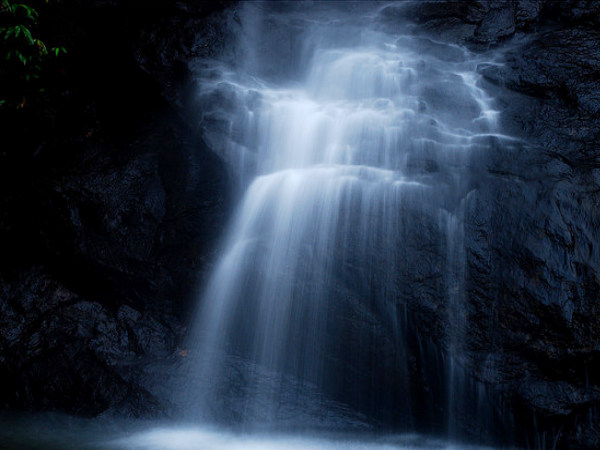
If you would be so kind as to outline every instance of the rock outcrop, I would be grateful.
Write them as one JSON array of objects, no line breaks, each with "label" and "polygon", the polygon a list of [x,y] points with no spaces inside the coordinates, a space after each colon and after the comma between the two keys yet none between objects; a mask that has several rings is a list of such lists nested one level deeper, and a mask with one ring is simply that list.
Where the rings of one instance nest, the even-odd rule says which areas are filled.
[{"label": "rock outcrop", "polygon": [[521,139],[513,145],[499,145],[475,163],[474,189],[467,204],[465,241],[467,253],[468,351],[470,369],[502,395],[505,414],[514,414],[514,422],[528,436],[520,441],[538,447],[577,448],[597,448],[600,438],[598,415],[600,384],[597,377],[600,352],[598,304],[600,265],[597,234],[600,226],[599,103],[600,55],[597,32],[600,2],[571,2],[517,1],[513,2],[412,2],[388,7],[381,11],[381,21],[388,30],[402,21],[412,24],[415,34],[463,44],[477,52],[492,48],[504,56],[498,65],[483,65],[478,69],[497,98],[504,132]]},{"label": "rock outcrop", "polygon": [[[159,85],[135,65],[129,42],[128,8],[100,3],[80,5],[57,19],[70,34],[65,37],[72,59],[67,61],[57,97],[39,118],[25,110],[8,117],[1,150],[0,287],[0,372],[5,382],[0,390],[0,406],[18,409],[59,410],[81,415],[95,415],[109,411],[138,415],[164,414],[168,407],[168,395],[159,393],[165,374],[152,369],[175,359],[195,304],[195,293],[212,258],[226,215],[230,180],[225,167],[162,97]],[[94,32],[111,25],[110,38]]]}]

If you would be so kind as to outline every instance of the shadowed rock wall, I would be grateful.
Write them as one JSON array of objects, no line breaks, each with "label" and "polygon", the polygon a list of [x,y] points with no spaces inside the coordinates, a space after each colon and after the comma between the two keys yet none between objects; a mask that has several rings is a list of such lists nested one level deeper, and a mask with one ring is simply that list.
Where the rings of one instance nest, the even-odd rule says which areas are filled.
[{"label": "shadowed rock wall", "polygon": [[128,2],[65,2],[43,19],[54,28],[50,34],[63,42],[69,53],[53,86],[57,93],[34,111],[15,111],[3,118],[2,145],[0,153],[0,316],[0,375],[5,381],[0,389],[0,406],[21,409],[53,409],[90,416],[111,410],[136,415],[165,413],[168,393],[158,389],[167,374],[153,369],[173,360],[195,304],[195,292],[210,261],[226,216],[229,179],[225,168],[161,95],[161,87],[138,67],[132,55],[132,38],[143,22],[154,20],[155,9],[165,11],[166,5],[149,3],[142,14]]}]

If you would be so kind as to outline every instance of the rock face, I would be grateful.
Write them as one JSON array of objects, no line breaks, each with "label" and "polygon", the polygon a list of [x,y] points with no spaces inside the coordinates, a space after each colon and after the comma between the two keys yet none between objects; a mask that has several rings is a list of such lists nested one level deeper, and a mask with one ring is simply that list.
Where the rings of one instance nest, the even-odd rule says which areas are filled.
[{"label": "rock face", "polygon": [[499,146],[479,161],[472,192],[467,203],[465,241],[467,254],[468,366],[502,396],[506,411],[513,410],[515,424],[527,435],[522,441],[534,446],[550,446],[555,442],[558,448],[597,448],[600,437],[597,414],[600,384],[594,374],[598,372],[599,342],[598,289],[600,281],[598,242],[600,191],[598,172],[599,113],[598,104],[600,51],[597,45],[598,2],[515,2],[414,2],[389,6],[381,11],[381,23],[390,30],[401,20],[413,23],[415,34],[457,42],[479,52],[492,47],[505,53],[501,65],[479,67],[498,99],[502,112],[503,129],[523,141],[513,146]]},{"label": "rock face", "polygon": [[[94,415],[109,411],[138,415],[164,414],[168,399],[156,390],[165,374],[152,369],[174,359],[195,301],[194,293],[209,262],[225,218],[229,179],[225,167],[161,97],[159,86],[135,65],[127,40],[127,11],[113,5],[89,4],[74,12],[81,18],[61,17],[68,24],[80,26],[69,46],[73,60],[63,69],[67,74],[57,101],[40,125],[35,117],[15,114],[0,155],[1,161],[0,268],[0,372],[5,382],[0,390],[0,406],[13,408],[56,409],[82,415]],[[112,25],[112,38],[97,42],[95,30]]]}]

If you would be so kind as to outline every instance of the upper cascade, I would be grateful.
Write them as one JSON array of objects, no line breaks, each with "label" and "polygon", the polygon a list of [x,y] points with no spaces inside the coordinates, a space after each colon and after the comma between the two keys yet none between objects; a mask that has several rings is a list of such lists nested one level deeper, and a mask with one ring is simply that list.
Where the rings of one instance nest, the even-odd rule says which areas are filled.
[{"label": "upper cascade", "polygon": [[[436,51],[432,53],[422,51],[423,45],[415,45],[414,40],[429,40],[383,33],[342,20],[332,23],[326,18],[320,23],[318,16],[307,23],[305,50],[298,52],[304,62],[298,70],[298,80],[274,83],[240,71],[224,70],[217,61],[209,79],[201,80],[203,97],[207,106],[204,119],[211,127],[216,116],[224,125],[225,130],[207,130],[207,137],[211,144],[234,168],[243,179],[251,180],[254,175],[292,168],[323,164],[346,165],[365,165],[393,170],[409,175],[416,159],[422,159],[423,154],[445,166],[453,166],[464,152],[475,148],[488,137],[497,133],[497,113],[492,100],[479,86],[479,76],[475,70],[478,64],[495,62],[476,58],[460,47],[430,42]],[[353,46],[342,45],[329,35],[337,35],[340,28],[361,36]],[[254,54],[253,65],[259,65]],[[440,47],[446,47],[446,52],[440,52]]]}]

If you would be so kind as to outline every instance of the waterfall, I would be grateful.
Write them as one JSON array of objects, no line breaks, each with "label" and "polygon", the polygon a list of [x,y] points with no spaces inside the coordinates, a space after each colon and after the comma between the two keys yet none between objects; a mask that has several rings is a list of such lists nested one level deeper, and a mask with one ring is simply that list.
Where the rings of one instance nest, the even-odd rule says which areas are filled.
[{"label": "waterfall", "polygon": [[[284,7],[247,2],[239,10],[241,29],[234,61],[202,61],[196,67],[203,110],[201,121],[206,142],[227,161],[242,190],[219,256],[201,299],[197,319],[189,344],[196,357],[185,396],[190,410],[205,418],[239,422],[253,427],[295,422],[303,407],[325,424],[332,411],[399,425],[410,431],[429,421],[445,422],[450,433],[467,407],[461,399],[471,384],[460,367],[466,330],[465,289],[464,213],[471,184],[470,165],[480,152],[485,152],[500,135],[493,101],[481,87],[476,67],[485,60],[461,47],[410,36],[408,30],[382,31],[377,22],[377,5],[360,4],[353,9],[334,4]],[[414,323],[413,318],[420,307],[431,315],[430,331]],[[440,333],[436,320],[446,325]]]}]

